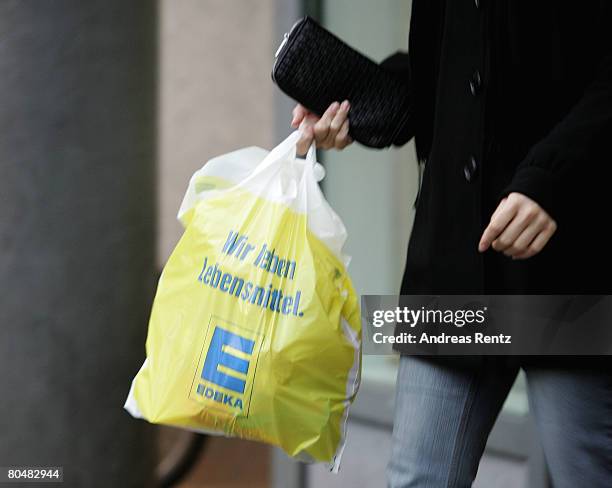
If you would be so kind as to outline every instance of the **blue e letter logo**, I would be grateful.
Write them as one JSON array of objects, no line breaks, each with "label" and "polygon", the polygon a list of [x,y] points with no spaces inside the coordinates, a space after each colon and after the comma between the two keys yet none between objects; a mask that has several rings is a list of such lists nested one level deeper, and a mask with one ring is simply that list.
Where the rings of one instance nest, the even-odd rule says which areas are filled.
[{"label": "blue e letter logo", "polygon": [[201,378],[227,389],[240,393],[244,393],[246,383],[244,379],[220,371],[218,367],[222,366],[237,373],[247,374],[249,366],[249,361],[224,350],[226,346],[244,354],[251,355],[255,345],[254,341],[228,331],[217,326],[214,331],[206,357],[202,371]]}]

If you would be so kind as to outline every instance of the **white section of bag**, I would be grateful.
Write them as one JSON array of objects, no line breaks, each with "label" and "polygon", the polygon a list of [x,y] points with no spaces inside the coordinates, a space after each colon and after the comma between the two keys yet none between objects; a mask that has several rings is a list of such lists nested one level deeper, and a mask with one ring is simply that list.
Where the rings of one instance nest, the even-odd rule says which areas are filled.
[{"label": "white section of bag", "polygon": [[[342,221],[327,202],[318,184],[325,177],[325,170],[316,160],[316,153],[314,143],[309,149],[305,159],[296,157],[296,146],[301,132],[296,130],[270,152],[255,146],[248,147],[213,158],[192,176],[186,193],[178,213],[179,220],[200,201],[206,200],[226,191],[241,188],[269,201],[285,204],[297,213],[306,214],[309,228],[347,267],[351,258],[341,252],[347,237],[346,229]],[[198,189],[197,182],[206,178],[215,178],[226,183],[225,187],[212,186]]]}]

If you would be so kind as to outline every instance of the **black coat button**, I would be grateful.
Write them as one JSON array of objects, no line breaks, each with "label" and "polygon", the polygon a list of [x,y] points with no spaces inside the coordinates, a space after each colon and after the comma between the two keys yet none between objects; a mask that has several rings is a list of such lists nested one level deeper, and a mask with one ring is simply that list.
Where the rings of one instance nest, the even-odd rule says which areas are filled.
[{"label": "black coat button", "polygon": [[474,156],[470,156],[469,161],[465,165],[463,169],[464,175],[467,182],[472,182],[475,178],[477,174],[478,170],[478,165],[476,160]]},{"label": "black coat button", "polygon": [[475,96],[480,92],[482,85],[482,79],[479,70],[475,70],[470,79],[469,83],[470,91],[473,96]]}]

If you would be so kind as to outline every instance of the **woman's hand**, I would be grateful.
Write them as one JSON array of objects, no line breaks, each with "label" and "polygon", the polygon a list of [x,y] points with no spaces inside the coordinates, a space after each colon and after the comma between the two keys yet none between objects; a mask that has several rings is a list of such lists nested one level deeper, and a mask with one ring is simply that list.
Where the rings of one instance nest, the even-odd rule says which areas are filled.
[{"label": "woman's hand", "polygon": [[341,104],[337,102],[332,103],[320,118],[299,104],[294,108],[291,126],[295,128],[299,128],[302,134],[297,144],[297,155],[304,155],[314,140],[317,148],[328,149],[334,148],[339,150],[343,149],[348,145],[353,142],[348,134],[349,130],[349,125],[348,114],[350,107],[350,103],[346,100]]},{"label": "woman's hand", "polygon": [[514,192],[510,194],[500,202],[481,238],[478,248],[479,252],[484,252],[490,247],[514,259],[525,259],[533,256],[541,251],[558,228],[556,223],[549,214],[534,201],[522,194]]}]

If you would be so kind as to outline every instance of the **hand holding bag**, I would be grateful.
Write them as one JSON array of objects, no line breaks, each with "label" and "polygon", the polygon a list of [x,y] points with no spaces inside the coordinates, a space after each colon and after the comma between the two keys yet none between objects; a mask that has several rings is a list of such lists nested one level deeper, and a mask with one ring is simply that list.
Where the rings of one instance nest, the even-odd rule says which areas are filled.
[{"label": "hand holding bag", "polygon": [[271,77],[282,91],[319,116],[335,101],[349,100],[351,107],[349,113],[349,134],[355,140],[369,147],[378,148],[390,146],[403,134],[410,119],[410,102],[408,81],[397,73],[387,70],[349,46],[307,16],[295,23],[277,51]]}]

